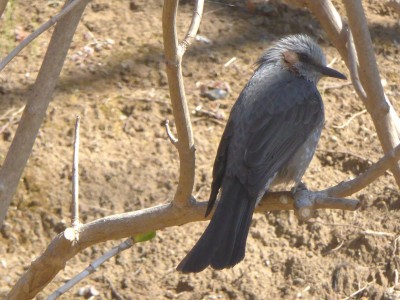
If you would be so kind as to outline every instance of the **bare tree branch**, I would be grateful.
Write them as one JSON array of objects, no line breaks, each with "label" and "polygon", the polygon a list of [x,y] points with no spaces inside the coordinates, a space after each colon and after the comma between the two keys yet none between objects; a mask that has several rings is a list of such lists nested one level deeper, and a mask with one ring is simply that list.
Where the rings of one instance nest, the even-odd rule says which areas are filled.
[{"label": "bare tree branch", "polygon": [[[211,216],[204,217],[207,202],[198,202],[192,199],[190,206],[184,208],[168,203],[137,211],[102,218],[81,226],[79,230],[79,243],[76,242],[74,229],[68,228],[54,239],[42,255],[32,263],[30,267],[13,288],[9,295],[9,299],[31,299],[48,284],[65,265],[67,261],[84,249],[92,245],[110,240],[121,239],[145,232],[159,230],[173,226],[177,226],[192,222],[208,220]],[[360,190],[380,176],[395,162],[400,158],[400,146],[397,146],[364,173],[355,179],[341,183],[334,187],[321,191],[314,192],[306,190],[301,191],[294,196],[291,192],[266,193],[255,212],[263,212],[281,210],[294,210],[299,217],[303,219],[309,218],[315,209],[329,209],[356,210],[360,204],[358,200],[336,198],[350,195]]]},{"label": "bare tree branch", "polygon": [[355,44],[355,46],[359,63],[359,73],[362,74],[363,86],[369,98],[365,104],[371,115],[375,115],[377,117],[381,117],[387,114],[389,110],[389,107],[385,99],[380,77],[373,49],[372,42],[368,28],[368,26],[364,11],[360,0],[356,0],[352,1],[343,1],[346,8],[350,28]]},{"label": "bare tree branch", "polygon": [[165,123],[165,127],[167,135],[170,140],[171,143],[175,146],[177,145],[178,141],[178,140],[173,134],[170,128],[169,124],[169,120],[166,120]]},{"label": "bare tree branch", "polygon": [[176,29],[176,17],[178,5],[178,0],[167,0],[164,2],[163,15],[163,34],[166,65],[169,87],[178,140],[176,146],[178,150],[180,161],[180,172],[178,185],[174,199],[174,205],[181,206],[187,206],[193,189],[195,173],[195,150],[189,110],[187,104],[184,88],[181,65],[183,55],[186,49],[197,30],[201,19],[203,7],[203,0],[196,1],[195,10],[189,30],[183,43],[178,46],[178,39]]},{"label": "bare tree branch", "polygon": [[187,48],[191,43],[195,37],[199,28],[202,16],[204,1],[202,0],[200,0],[195,1],[195,6],[193,14],[189,28],[187,33],[184,39],[178,46],[182,49],[180,55],[183,55]]},{"label": "bare tree branch", "polygon": [[72,227],[76,227],[80,225],[79,216],[79,139],[80,119],[78,115],[76,118],[75,128],[74,141],[73,157],[72,180]]},{"label": "bare tree branch", "polygon": [[[368,111],[371,115],[381,143],[385,153],[389,151],[399,144],[400,140],[397,131],[400,121],[389,101],[384,93],[374,53],[371,39],[365,14],[360,0],[353,1],[344,1],[348,17],[350,27],[352,32],[359,61],[359,73],[362,77],[363,86],[368,96],[365,104]],[[391,169],[399,186],[400,186],[400,165],[396,162]]]},{"label": "bare tree branch", "polygon": [[348,39],[347,43],[348,51],[348,67],[350,72],[351,80],[355,89],[355,90],[360,98],[364,103],[367,101],[367,95],[360,81],[359,75],[358,72],[358,59],[354,43],[352,34],[350,30],[348,30]]},{"label": "bare tree branch", "polygon": [[[57,22],[67,14],[83,0],[77,0],[73,1],[69,1],[63,8],[60,13],[50,19],[50,20],[43,24],[36,30],[27,37],[14,49],[2,60],[0,62],[0,71],[21,51],[31,42],[44,32],[54,25]],[[0,0],[0,16],[2,12],[1,9],[2,2],[1,1],[5,0]],[[7,1],[4,2],[7,3]]]},{"label": "bare tree branch", "polygon": [[347,181],[339,184],[333,187],[326,189],[324,192],[328,195],[336,197],[345,197],[353,194],[361,190],[381,176],[384,175],[385,171],[391,167],[400,160],[400,144],[393,149],[385,154],[386,155],[376,163],[371,166],[368,170],[359,176],[352,180]]},{"label": "bare tree branch", "polygon": [[[355,1],[344,1],[348,16],[350,28],[353,33],[354,40],[359,60],[359,72],[361,84],[367,95],[365,105],[372,118],[384,152],[388,152],[399,144],[400,122],[399,118],[384,93],[380,81],[379,73],[377,68],[367,24],[364,12],[360,0]],[[315,16],[319,21],[336,48],[349,68],[348,51],[346,44],[348,40],[348,36],[343,24],[340,16],[330,0],[322,0],[318,1],[308,0],[297,0],[296,2],[306,6]],[[398,185],[400,186],[400,166],[396,162],[391,169]]]},{"label": "bare tree branch", "polygon": [[129,238],[100,257],[91,263],[90,263],[88,267],[76,276],[70,280],[65,284],[59,288],[48,297],[47,300],[52,300],[56,299],[69,290],[75,285],[94,272],[98,267],[111,258],[128,249],[133,246],[134,242],[131,237]]},{"label": "bare tree branch", "polygon": [[[82,13],[89,0],[85,0],[80,2],[75,8],[75,10],[63,18],[57,25],[53,34],[46,54],[42,65],[33,88],[27,97],[28,101],[11,145],[0,171],[0,227],[5,217],[12,198],[14,194],[30,154],[39,129],[45,116],[48,105],[50,101],[73,36]],[[70,0],[66,4],[73,2]]]},{"label": "bare tree branch", "polygon": [[[26,272],[19,280],[8,295],[8,299],[30,299],[34,297],[56,276],[58,272],[64,268],[67,261],[84,249],[92,245],[111,240],[121,239],[145,232],[163,229],[167,227],[176,226],[192,222],[209,220],[210,216],[205,219],[204,214],[206,207],[206,202],[194,202],[191,206],[183,209],[169,203],[141,210],[107,217],[82,225],[79,229],[79,242],[75,242],[66,237],[64,233],[59,234],[50,244],[43,254],[34,261]],[[260,204],[256,211],[261,212],[265,212],[273,210],[290,210],[294,209],[294,201],[290,192],[284,192],[280,193],[271,193],[266,196]],[[355,210],[358,206],[358,201],[355,202],[345,208]]]}]

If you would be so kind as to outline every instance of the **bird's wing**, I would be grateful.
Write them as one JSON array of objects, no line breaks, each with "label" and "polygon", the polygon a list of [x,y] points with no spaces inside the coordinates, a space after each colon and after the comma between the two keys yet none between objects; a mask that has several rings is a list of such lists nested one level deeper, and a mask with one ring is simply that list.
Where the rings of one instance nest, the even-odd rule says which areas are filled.
[{"label": "bird's wing", "polygon": [[[248,91],[242,96],[252,98],[250,105],[244,104],[242,108],[235,111],[238,116],[231,116],[235,119],[242,117],[242,124],[235,125],[234,136],[231,140],[227,164],[227,176],[235,176],[247,189],[250,196],[260,198],[268,188],[269,180],[284,166],[303,144],[309,135],[323,122],[324,116],[322,99],[314,84],[300,77],[291,76],[288,80],[277,80],[261,92],[253,86],[247,86]],[[244,103],[248,103],[248,99],[238,99]],[[253,93],[250,89],[254,89],[257,93]]]},{"label": "bird's wing", "polygon": [[233,134],[233,120],[229,119],[223,134],[221,138],[216,157],[214,162],[213,171],[213,181],[212,181],[210,197],[205,215],[207,217],[211,211],[215,203],[220,187],[221,187],[226,168],[227,162],[228,151],[228,147],[230,143],[230,140]]}]

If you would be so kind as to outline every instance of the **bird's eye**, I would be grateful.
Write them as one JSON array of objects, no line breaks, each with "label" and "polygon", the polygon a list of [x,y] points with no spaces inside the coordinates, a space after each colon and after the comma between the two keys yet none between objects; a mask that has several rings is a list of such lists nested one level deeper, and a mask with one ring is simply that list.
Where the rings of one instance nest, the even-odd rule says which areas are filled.
[{"label": "bird's eye", "polygon": [[304,53],[297,53],[299,60],[299,61],[304,62],[310,62],[310,59],[308,55]]}]

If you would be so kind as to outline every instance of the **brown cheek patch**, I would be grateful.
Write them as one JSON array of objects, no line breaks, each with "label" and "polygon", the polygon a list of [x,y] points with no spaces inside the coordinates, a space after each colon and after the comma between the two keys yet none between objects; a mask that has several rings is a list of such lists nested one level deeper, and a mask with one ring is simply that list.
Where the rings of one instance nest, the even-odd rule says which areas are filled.
[{"label": "brown cheek patch", "polygon": [[297,63],[299,61],[299,57],[298,56],[295,52],[291,51],[286,51],[284,52],[283,53],[283,59],[286,64],[290,67]]},{"label": "brown cheek patch", "polygon": [[291,51],[286,51],[281,55],[283,55],[283,59],[284,63],[290,72],[295,73],[293,74],[298,74],[298,71],[296,67],[295,66],[296,63],[299,62],[299,58],[297,54],[295,52]]}]

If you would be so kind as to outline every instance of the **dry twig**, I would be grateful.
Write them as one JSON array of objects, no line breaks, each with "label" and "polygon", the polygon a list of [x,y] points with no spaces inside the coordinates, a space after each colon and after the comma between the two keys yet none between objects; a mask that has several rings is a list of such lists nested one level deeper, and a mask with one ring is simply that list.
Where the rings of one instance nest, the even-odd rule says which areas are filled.
[{"label": "dry twig", "polygon": [[360,81],[359,75],[358,72],[358,59],[354,43],[352,34],[350,30],[347,30],[348,34],[347,46],[348,50],[348,65],[352,82],[356,92],[360,98],[364,103],[367,101],[367,95]]},{"label": "dry twig", "polygon": [[76,118],[75,128],[74,143],[73,157],[72,180],[72,227],[76,228],[80,225],[79,216],[79,137],[80,119],[78,115]]},{"label": "dry twig", "polygon": [[372,284],[376,281],[372,281],[370,282],[369,282],[364,286],[358,290],[353,293],[349,296],[343,299],[344,300],[349,300],[356,296],[362,292]]},{"label": "dry twig", "polygon": [[69,290],[75,285],[94,272],[95,272],[97,268],[106,262],[106,261],[122,252],[132,247],[134,243],[131,237],[112,249],[91,263],[90,263],[88,267],[65,284],[59,288],[48,297],[47,300],[52,300],[56,299]]},{"label": "dry twig", "polygon": [[195,167],[195,152],[193,134],[191,124],[189,111],[185,95],[181,66],[182,58],[187,48],[195,36],[199,26],[203,10],[204,0],[197,0],[195,6],[191,24],[183,42],[178,45],[178,42],[175,22],[177,13],[178,4],[178,0],[170,0],[164,2],[163,15],[163,35],[165,51],[166,65],[170,94],[177,133],[178,142],[176,144],[178,150],[180,162],[180,166],[178,186],[174,198],[174,205],[184,207],[188,205],[194,185]]},{"label": "dry twig", "polygon": [[338,129],[343,129],[348,126],[351,122],[353,120],[357,117],[367,112],[368,111],[364,109],[364,110],[361,111],[354,114],[345,122],[341,125],[332,125],[333,128]]},{"label": "dry twig", "polygon": [[[76,0],[72,1],[67,1],[66,5],[63,8],[60,13],[50,19],[50,20],[43,24],[36,30],[27,37],[2,60],[0,62],[0,71],[21,51],[30,43],[39,36],[55,24],[82,2],[84,2],[87,0]],[[0,2],[0,17],[1,15],[1,8],[2,2]]]},{"label": "dry twig", "polygon": [[170,128],[169,124],[169,120],[165,120],[165,127],[167,135],[170,141],[175,147],[178,142],[178,139],[174,136]]},{"label": "dry twig", "polygon": [[333,187],[327,189],[322,192],[332,196],[340,197],[344,197],[355,193],[361,190],[381,176],[384,175],[386,170],[393,166],[393,163],[397,162],[400,158],[400,144],[397,147],[385,154],[385,156],[376,163],[371,166],[368,170],[359,176],[354,179],[341,183]]}]

